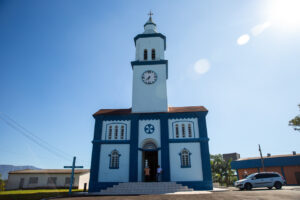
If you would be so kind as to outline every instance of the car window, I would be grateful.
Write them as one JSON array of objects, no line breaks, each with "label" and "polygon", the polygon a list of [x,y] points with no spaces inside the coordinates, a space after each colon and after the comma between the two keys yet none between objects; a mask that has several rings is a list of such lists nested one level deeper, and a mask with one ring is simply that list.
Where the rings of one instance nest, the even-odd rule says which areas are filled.
[{"label": "car window", "polygon": [[273,174],[267,173],[268,174],[264,174],[264,178],[269,178],[273,177]]},{"label": "car window", "polygon": [[263,178],[263,174],[259,174],[255,175],[256,180],[257,179],[259,179]]},{"label": "car window", "polygon": [[279,174],[277,174],[273,173],[275,174],[270,174],[270,177],[280,177]]},{"label": "car window", "polygon": [[256,175],[254,174],[250,174],[252,175],[248,175],[246,178],[246,179],[250,179]]},{"label": "car window", "polygon": [[261,173],[263,174],[259,174],[261,175],[260,178],[266,178],[279,177],[279,175],[274,173]]}]

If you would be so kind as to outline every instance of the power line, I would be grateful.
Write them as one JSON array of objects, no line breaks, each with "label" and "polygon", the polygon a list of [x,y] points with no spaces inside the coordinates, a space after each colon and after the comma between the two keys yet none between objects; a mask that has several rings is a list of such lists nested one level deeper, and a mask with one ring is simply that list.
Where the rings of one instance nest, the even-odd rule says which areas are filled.
[{"label": "power line", "polygon": [[[7,117],[8,119],[3,118],[3,112],[2,114],[2,118],[0,115],[0,119],[2,119],[5,123],[16,131],[20,133],[28,139],[37,145],[51,153],[58,157],[62,158],[69,161],[72,160],[68,157],[72,157],[64,154],[67,154],[50,144],[46,142],[23,127],[15,121],[8,117]],[[55,150],[57,151],[54,151]]]},{"label": "power line", "polygon": [[66,155],[69,157],[73,157],[73,156],[63,151],[52,145],[46,141],[36,135],[27,129],[16,121],[7,115],[3,113],[0,113],[1,114],[3,115],[12,122],[18,127],[33,137],[45,144],[49,146],[58,152]]},{"label": "power line", "polygon": [[8,121],[7,121],[1,117],[0,116],[0,120],[1,118],[5,123],[16,131],[20,133],[28,139],[37,145],[51,153],[58,157],[62,158],[66,160],[71,160],[69,159],[63,155],[58,153],[54,151],[50,148],[46,146],[45,145],[34,138],[27,134],[23,131],[21,130],[17,127]]},{"label": "power line", "polygon": [[[31,131],[30,131],[23,126],[15,120],[6,114],[2,112],[0,112],[0,119],[1,119],[12,128],[14,129],[41,147],[52,153],[56,155],[56,156],[63,157],[63,159],[70,161],[73,156],[52,145],[36,135]],[[81,162],[86,162],[85,160],[79,159]],[[2,118],[1,116],[2,113]]]}]

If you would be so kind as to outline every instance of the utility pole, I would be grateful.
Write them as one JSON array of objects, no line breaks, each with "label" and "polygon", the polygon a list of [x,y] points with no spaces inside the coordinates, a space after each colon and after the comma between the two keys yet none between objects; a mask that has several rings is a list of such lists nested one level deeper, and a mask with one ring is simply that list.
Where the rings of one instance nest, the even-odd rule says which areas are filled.
[{"label": "utility pole", "polygon": [[261,156],[261,161],[263,172],[265,171],[264,165],[264,161],[262,155],[262,153],[261,148],[259,143],[258,147],[259,145],[260,158]]},{"label": "utility pole", "polygon": [[74,172],[75,168],[83,168],[83,166],[75,166],[76,158],[74,155],[73,160],[72,166],[64,166],[64,168],[71,168],[72,170],[72,171],[70,179],[69,196],[70,195],[72,194],[72,189],[74,178]]}]

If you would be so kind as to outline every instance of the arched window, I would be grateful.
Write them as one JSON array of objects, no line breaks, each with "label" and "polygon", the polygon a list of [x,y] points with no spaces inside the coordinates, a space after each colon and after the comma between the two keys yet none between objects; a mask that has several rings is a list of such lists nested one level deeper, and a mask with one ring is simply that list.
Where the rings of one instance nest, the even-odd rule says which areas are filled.
[{"label": "arched window", "polygon": [[109,168],[112,169],[118,169],[119,167],[119,157],[121,156],[117,150],[113,150],[109,156],[110,156],[110,164]]},{"label": "arched window", "polygon": [[185,138],[186,137],[185,128],[185,124],[182,124],[182,137]]},{"label": "arched window", "polygon": [[179,156],[180,154],[181,164],[181,168],[190,168],[191,166],[191,162],[190,157],[191,153],[185,148],[180,152]]},{"label": "arched window", "polygon": [[112,138],[112,126],[109,126],[108,135],[108,140],[111,140]]},{"label": "arched window", "polygon": [[117,140],[118,138],[118,125],[115,126],[115,130],[114,139]]},{"label": "arched window", "polygon": [[175,124],[175,137],[178,138],[179,138],[179,128],[178,124]]},{"label": "arched window", "polygon": [[124,139],[124,135],[125,131],[124,125],[122,125],[121,128],[121,132],[120,139],[123,140]]},{"label": "arched window", "polygon": [[191,123],[189,123],[188,126],[188,137],[192,137],[192,130]]},{"label": "arched window", "polygon": [[147,49],[144,49],[144,60],[147,60],[148,58],[148,56]]},{"label": "arched window", "polygon": [[151,54],[152,61],[153,60],[155,60],[155,49],[152,49]]}]

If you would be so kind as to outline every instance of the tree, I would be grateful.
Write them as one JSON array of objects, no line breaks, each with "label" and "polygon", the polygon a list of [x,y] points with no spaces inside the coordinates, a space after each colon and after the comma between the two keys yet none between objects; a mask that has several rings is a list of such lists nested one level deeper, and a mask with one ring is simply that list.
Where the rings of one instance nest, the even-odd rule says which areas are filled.
[{"label": "tree", "polygon": [[1,175],[0,173],[0,191],[4,191],[5,189],[5,182],[6,181],[2,180]]},{"label": "tree", "polygon": [[[300,115],[297,116],[293,118],[293,119],[289,121],[289,126],[293,126],[294,128],[294,130],[299,131],[300,131]],[[300,104],[298,106],[300,111]]]},{"label": "tree", "polygon": [[220,153],[216,155],[211,155],[211,167],[213,179],[214,182],[218,182],[221,185],[227,184],[225,185],[228,186],[233,185],[234,181],[238,180],[236,179],[238,178],[234,175],[234,171],[231,168],[231,158],[229,161],[225,161]]}]

